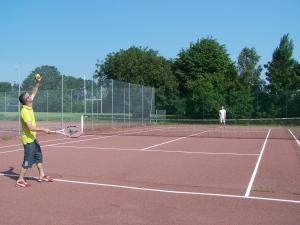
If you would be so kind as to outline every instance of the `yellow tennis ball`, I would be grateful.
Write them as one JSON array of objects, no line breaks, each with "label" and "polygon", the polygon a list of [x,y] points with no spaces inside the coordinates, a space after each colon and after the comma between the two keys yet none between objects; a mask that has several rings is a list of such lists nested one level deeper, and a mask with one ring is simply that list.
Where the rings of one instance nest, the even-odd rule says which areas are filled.
[{"label": "yellow tennis ball", "polygon": [[40,79],[41,78],[40,74],[36,74],[35,77],[36,79]]}]

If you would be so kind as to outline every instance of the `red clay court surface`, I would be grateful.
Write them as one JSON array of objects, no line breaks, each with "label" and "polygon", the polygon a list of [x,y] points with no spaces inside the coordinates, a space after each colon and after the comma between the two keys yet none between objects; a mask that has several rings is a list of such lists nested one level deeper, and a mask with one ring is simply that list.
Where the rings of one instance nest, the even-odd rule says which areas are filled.
[{"label": "red clay court surface", "polygon": [[[17,138],[5,141],[0,140],[0,199],[1,225],[138,225],[254,225],[297,225],[300,220],[300,163],[299,128],[277,128],[265,128],[265,138],[197,138],[193,137],[125,136],[112,135],[106,136],[83,136],[77,139],[72,139],[59,135],[43,135],[39,139],[43,149],[45,171],[56,180],[52,183],[39,183],[34,179],[38,174],[35,166],[27,173],[28,179],[32,186],[28,188],[16,188],[15,184],[23,157],[23,147]],[[271,135],[283,132],[291,135],[291,139],[273,139]],[[200,128],[193,133],[205,131],[204,127]],[[230,126],[225,132],[230,131]]]}]

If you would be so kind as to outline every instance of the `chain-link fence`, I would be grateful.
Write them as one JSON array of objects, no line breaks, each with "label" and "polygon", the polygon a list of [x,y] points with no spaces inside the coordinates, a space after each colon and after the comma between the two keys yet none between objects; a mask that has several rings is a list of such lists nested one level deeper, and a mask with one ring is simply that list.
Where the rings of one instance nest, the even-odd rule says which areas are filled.
[{"label": "chain-link fence", "polygon": [[150,123],[154,110],[155,102],[155,98],[154,96],[155,92],[154,88],[145,86],[132,84],[114,80],[108,80],[95,87],[92,86],[86,93],[84,120],[86,129],[88,128],[97,129],[125,127],[130,127],[138,125]]},{"label": "chain-link fence", "polygon": [[[238,124],[246,119],[252,123],[260,123],[262,118],[268,120],[262,120],[272,124],[274,120],[284,124],[299,124],[300,110],[300,91],[287,91],[274,94],[263,92],[252,93],[248,94],[244,92],[238,93],[228,93],[225,95],[210,95],[203,92],[203,96],[192,94],[181,94],[178,98],[178,102],[172,101],[177,107],[169,107],[175,109],[184,109],[179,112],[171,112],[162,108],[155,108],[155,88],[132,84],[114,80],[106,79],[100,83],[93,80],[83,80],[81,87],[72,89],[63,87],[63,81],[59,87],[55,90],[44,90],[40,88],[33,103],[35,113],[38,126],[43,126],[53,129],[59,129],[70,124],[75,125],[81,125],[81,116],[84,115],[85,125],[89,125],[94,128],[102,125],[105,127],[132,127],[138,124],[146,124],[152,122],[162,122],[169,121],[195,123],[201,122],[209,123],[213,122],[218,123],[219,110],[222,104],[226,108],[228,121],[233,121]],[[20,92],[0,92],[0,135],[5,135],[10,132],[20,133],[20,128],[19,115],[20,107],[18,99],[19,94],[26,90],[20,90]],[[164,104],[158,103],[160,106]]]},{"label": "chain-link fence", "polygon": [[[228,119],[251,119],[274,118],[300,118],[300,91],[286,91],[274,94],[274,93],[265,92],[261,91],[249,93],[245,91],[233,91],[225,94],[223,93],[200,93],[196,91],[192,93],[179,93],[177,104],[177,108],[182,110],[167,110],[166,115],[166,119],[183,120],[205,120],[218,119],[219,115],[219,111],[222,105],[226,108]],[[164,108],[156,108],[161,110]]]},{"label": "chain-link fence", "polygon": [[[70,124],[76,125],[80,125],[82,114],[86,119],[94,127],[104,124],[111,127],[116,126],[131,126],[138,124],[145,124],[151,122],[151,115],[154,111],[155,101],[155,88],[138,85],[108,79],[100,84],[90,80],[87,88],[84,81],[82,88],[72,89],[65,89],[62,87],[57,87],[57,90],[39,90],[33,102],[33,106],[38,126],[44,126],[53,129],[59,129]],[[9,132],[20,133],[19,112],[19,99],[18,101],[19,92],[4,92],[0,94],[0,135]],[[22,89],[20,93],[25,92]]]}]

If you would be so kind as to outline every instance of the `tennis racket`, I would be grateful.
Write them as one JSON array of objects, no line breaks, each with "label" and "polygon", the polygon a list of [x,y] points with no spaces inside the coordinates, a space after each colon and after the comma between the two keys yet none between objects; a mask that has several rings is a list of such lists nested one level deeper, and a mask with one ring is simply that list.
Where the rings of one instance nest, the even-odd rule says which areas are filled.
[{"label": "tennis racket", "polygon": [[80,129],[76,126],[69,126],[65,128],[60,130],[52,131],[51,132],[51,133],[55,133],[60,134],[73,138],[77,138],[81,136],[81,132]]}]

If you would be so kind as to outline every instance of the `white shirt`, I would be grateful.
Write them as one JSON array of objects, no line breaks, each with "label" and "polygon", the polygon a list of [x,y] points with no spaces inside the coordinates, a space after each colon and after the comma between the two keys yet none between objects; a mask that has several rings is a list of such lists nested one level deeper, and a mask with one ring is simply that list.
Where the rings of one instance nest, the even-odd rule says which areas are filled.
[{"label": "white shirt", "polygon": [[219,110],[220,119],[221,118],[225,119],[226,117],[226,110],[224,109],[223,109]]}]

